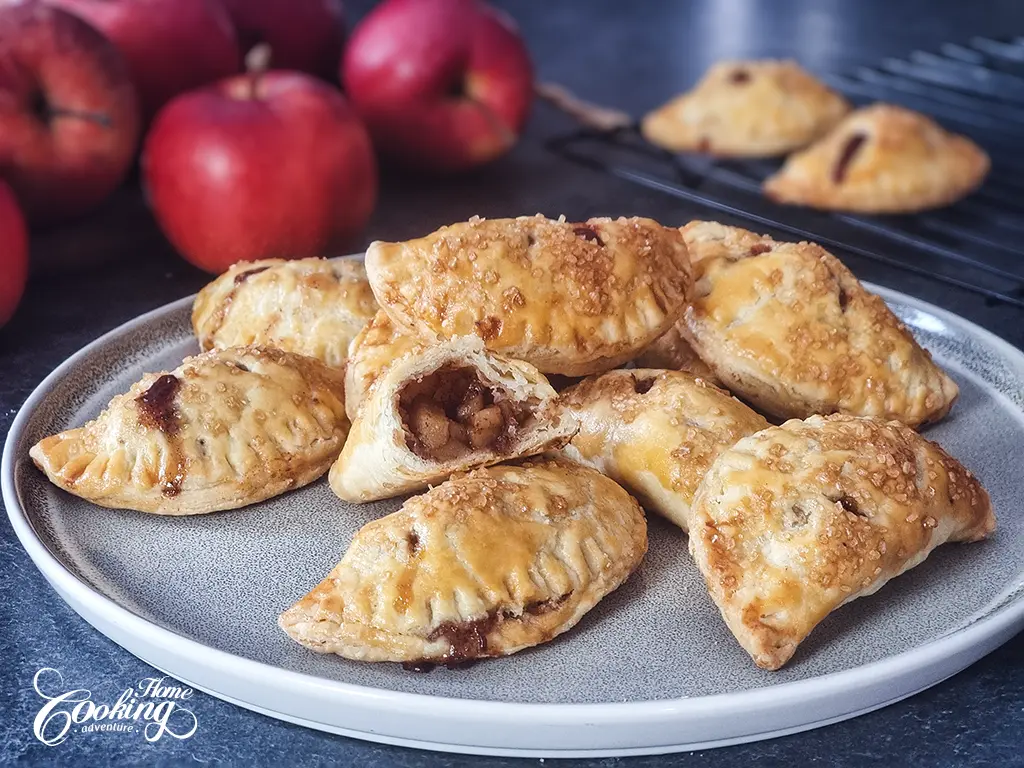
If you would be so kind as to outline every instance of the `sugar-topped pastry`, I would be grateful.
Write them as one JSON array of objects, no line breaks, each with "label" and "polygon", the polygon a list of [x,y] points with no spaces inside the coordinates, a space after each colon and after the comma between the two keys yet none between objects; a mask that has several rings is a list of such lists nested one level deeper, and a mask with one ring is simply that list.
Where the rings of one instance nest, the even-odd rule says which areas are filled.
[{"label": "sugar-topped pastry", "polygon": [[766,420],[745,405],[708,382],[683,372],[636,369],[611,371],[586,380],[560,395],[561,404],[579,423],[579,429],[562,451],[567,457],[600,470],[637,496],[649,512],[659,513],[686,531],[689,526],[690,506],[698,486],[714,459],[739,439],[769,426]]},{"label": "sugar-topped pastry", "polygon": [[755,157],[780,155],[806,145],[830,130],[850,108],[847,101],[793,61],[762,60],[758,61],[726,61],[713,65],[693,89],[648,114],[641,123],[642,134],[651,142],[668,150],[707,153],[718,156]]},{"label": "sugar-topped pastry", "polygon": [[867,291],[839,259],[813,243],[788,243],[713,222],[692,221],[681,230],[694,260],[695,292],[679,328],[726,388],[764,412],[779,418],[797,418],[837,412],[899,420],[912,426],[941,419],[948,413],[959,393],[957,385],[936,363],[879,297]]},{"label": "sugar-topped pastry", "polygon": [[351,259],[332,259],[308,258],[300,260],[273,259],[237,263],[201,290],[194,301],[192,318],[193,328],[203,350],[258,344],[314,357],[333,367],[342,367],[346,361],[350,342],[376,313],[377,306],[361,263]]},{"label": "sugar-topped pastry", "polygon": [[837,415],[789,421],[747,437],[719,455],[702,483],[693,504],[689,539],[691,552],[728,627],[759,667],[777,670],[792,657],[799,643],[832,611],[850,601],[876,592],[889,580],[920,564],[935,547],[947,542],[971,542],[987,537],[996,526],[988,494],[967,469],[937,446],[898,422]]},{"label": "sugar-topped pastry", "polygon": [[330,472],[330,486],[345,501],[360,502],[392,497],[422,489],[459,472],[560,447],[576,429],[572,418],[554,408],[555,391],[534,366],[488,352],[479,337],[467,336],[449,341],[413,346],[390,362],[368,390],[357,411],[348,440]]},{"label": "sugar-topped pastry", "polygon": [[356,534],[343,558],[318,586],[280,616],[279,624],[294,640],[315,651],[362,661],[457,664],[480,658],[504,656],[547,641],[572,628],[602,598],[622,584],[638,566],[647,548],[646,522],[638,504],[618,485],[594,470],[566,461],[530,461],[514,466],[498,466],[461,475],[405,502],[399,511],[368,523]]},{"label": "sugar-topped pastry", "polygon": [[690,284],[690,267],[684,243],[678,232],[645,218],[597,218],[581,223],[551,220],[539,215],[512,219],[474,220],[445,227],[423,238],[397,243],[374,242],[365,255],[368,276],[378,303],[400,330],[428,341],[473,334],[481,337],[489,350],[531,363],[544,373],[580,376],[613,368],[629,359],[668,329],[681,312]]},{"label": "sugar-topped pastry", "polygon": [[950,133],[922,114],[895,105],[875,104],[851,113],[829,134],[808,148],[789,157],[779,171],[764,182],[764,193],[774,201],[825,209],[871,213],[891,213],[912,212],[949,205],[977,188],[988,173],[990,162],[986,153],[968,138]]},{"label": "sugar-topped pastry", "polygon": [[253,346],[212,351],[187,359],[174,371],[147,374],[125,394],[117,395],[94,421],[43,439],[29,450],[32,459],[56,486],[102,506],[170,515],[196,514],[242,507],[308,484],[325,473],[341,450],[350,426],[344,411],[342,374],[316,360],[271,348]]}]

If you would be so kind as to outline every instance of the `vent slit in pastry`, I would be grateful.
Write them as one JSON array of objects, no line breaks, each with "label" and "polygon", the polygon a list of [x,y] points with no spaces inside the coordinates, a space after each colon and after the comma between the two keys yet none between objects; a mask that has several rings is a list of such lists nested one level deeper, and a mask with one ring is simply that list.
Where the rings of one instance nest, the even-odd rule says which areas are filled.
[{"label": "vent slit in pastry", "polygon": [[208,352],[185,360],[174,372],[147,375],[126,393],[115,397],[101,415],[86,425],[41,440],[29,451],[33,460],[57,486],[102,506],[173,515],[196,514],[244,506],[306,484],[324,474],[340,451],[349,427],[343,411],[343,375],[316,360],[270,348],[248,347]]},{"label": "vent slit in pastry", "polygon": [[848,138],[845,144],[833,170],[833,180],[835,184],[840,184],[844,181],[847,170],[854,157],[868,137],[862,133],[855,133]]},{"label": "vent slit in pastry", "polygon": [[952,457],[899,422],[837,415],[790,421],[746,437],[718,456],[699,488],[692,507],[689,547],[727,626],[759,667],[777,670],[792,656],[800,642],[832,611],[851,600],[874,593],[888,581],[922,562],[934,548],[948,541],[974,542],[988,536],[996,526],[988,495],[977,480]]},{"label": "vent slit in pastry", "polygon": [[[647,548],[646,522],[637,503],[619,486],[596,471],[565,460],[545,460],[481,469],[459,476],[405,502],[399,511],[371,522],[357,532],[343,558],[319,585],[280,616],[279,624],[293,639],[316,652],[337,654],[354,660],[399,662],[420,670],[427,664],[459,665],[475,659],[507,655],[545,642],[573,627],[599,600],[622,584],[639,564]],[[595,549],[597,540],[604,542],[601,556],[583,557],[576,551]],[[412,555],[408,532],[415,531],[418,544]]]}]

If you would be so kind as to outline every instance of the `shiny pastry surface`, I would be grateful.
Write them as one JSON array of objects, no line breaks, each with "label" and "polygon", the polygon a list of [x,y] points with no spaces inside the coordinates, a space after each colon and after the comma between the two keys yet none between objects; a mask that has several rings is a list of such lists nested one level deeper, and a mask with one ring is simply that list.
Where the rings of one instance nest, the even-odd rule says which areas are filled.
[{"label": "shiny pastry surface", "polygon": [[539,215],[512,219],[475,219],[443,228],[423,238],[397,243],[373,242],[366,255],[368,277],[378,302],[398,328],[427,342],[473,334],[483,339],[488,349],[530,363],[545,373],[580,376],[613,368],[627,361],[668,329],[681,313],[691,281],[686,248],[677,231],[645,218],[594,219],[581,223],[552,220]]},{"label": "shiny pastry surface", "polygon": [[369,523],[357,533],[341,561],[318,586],[281,615],[278,623],[292,638],[313,650],[359,660],[455,664],[474,659],[506,655],[545,642],[571,628],[601,599],[625,581],[640,563],[647,547],[646,524],[638,504],[623,489],[594,470],[563,460],[530,460],[518,464],[481,469],[457,477],[405,502],[399,511]]},{"label": "shiny pastry surface", "polygon": [[211,351],[188,359],[171,372],[147,374],[126,393],[116,396],[95,420],[41,440],[29,451],[33,460],[58,487],[99,505],[169,515],[188,515],[242,507],[308,484],[326,472],[340,452],[349,429],[343,401],[342,374],[314,359],[274,349],[253,346]]},{"label": "shiny pastry surface", "polygon": [[888,580],[921,563],[934,548],[948,541],[978,541],[994,531],[995,519],[987,493],[969,471],[939,447],[898,422],[838,415],[785,422],[743,439],[716,459],[693,501],[689,546],[728,627],[759,667],[777,669],[786,663],[813,628],[838,606],[879,590]]}]

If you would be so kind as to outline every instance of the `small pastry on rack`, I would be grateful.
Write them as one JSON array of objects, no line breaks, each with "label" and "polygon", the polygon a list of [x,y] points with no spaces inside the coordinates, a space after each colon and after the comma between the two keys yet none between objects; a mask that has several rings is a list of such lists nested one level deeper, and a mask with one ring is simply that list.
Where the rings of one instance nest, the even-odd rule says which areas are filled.
[{"label": "small pastry on rack", "polygon": [[378,302],[399,330],[428,342],[472,334],[481,337],[489,350],[530,363],[543,372],[576,377],[607,370],[629,360],[671,326],[681,313],[691,282],[686,248],[678,232],[645,218],[596,218],[580,224],[534,216],[511,219],[473,220],[445,227],[423,238],[397,243],[374,242],[365,255],[368,277]]},{"label": "small pastry on rack", "polygon": [[278,623],[293,639],[312,650],[357,660],[453,665],[480,658],[504,656],[547,641],[573,627],[594,605],[624,582],[638,566],[647,548],[646,522],[638,504],[618,485],[594,470],[563,460],[530,460],[517,465],[498,466],[458,476],[424,494],[407,500],[399,511],[368,523],[356,534],[343,558],[318,586],[281,615]]},{"label": "small pastry on rack", "polygon": [[344,501],[359,502],[388,498],[422,489],[450,477],[453,473],[534,454],[563,445],[576,428],[574,419],[553,407],[557,394],[540,372],[530,364],[489,353],[477,336],[466,336],[448,341],[413,346],[386,367],[369,389],[357,410],[349,438],[329,474],[331,488]]},{"label": "small pastry on rack", "polygon": [[981,184],[990,167],[989,158],[983,150],[967,138],[947,132],[926,116],[894,105],[875,104],[851,113],[830,133],[815,144],[789,157],[781,169],[764,182],[763,192],[774,201],[822,209],[870,213],[908,213],[949,205],[968,194]]},{"label": "small pastry on rack", "polygon": [[350,426],[344,411],[342,373],[314,359],[271,348],[254,346],[211,351],[188,359],[173,371],[146,375],[126,393],[116,396],[94,421],[43,439],[29,450],[33,460],[56,486],[99,505],[169,515],[188,515],[231,509],[261,501],[312,482],[325,473],[340,452]]},{"label": "small pastry on rack", "polygon": [[718,456],[700,487],[693,504],[689,539],[691,552],[729,629],[759,667],[776,670],[791,658],[800,642],[833,610],[857,598],[874,593],[889,580],[920,564],[934,548],[946,542],[971,542],[985,538],[996,528],[988,494],[968,470],[938,447],[900,423],[867,418],[837,415],[790,421],[746,437]]},{"label": "small pastry on rack", "polygon": [[332,259],[308,258],[300,260],[273,259],[237,263],[201,290],[193,305],[192,321],[195,334],[203,351],[255,344],[273,347],[317,358],[331,367],[342,367],[347,360],[349,343],[378,310],[361,262],[351,259]]},{"label": "small pastry on rack", "polygon": [[847,101],[793,61],[763,60],[759,61],[725,61],[712,66],[695,87],[645,116],[640,129],[649,142],[671,151],[700,152],[722,157],[762,157],[780,155],[809,144],[832,128],[850,108]]},{"label": "small pastry on rack", "polygon": [[727,389],[765,413],[784,419],[837,412],[899,420],[913,427],[941,419],[948,413],[959,393],[957,385],[936,363],[879,297],[867,291],[839,259],[813,243],[788,243],[713,222],[694,221],[681,228],[695,265],[695,292],[678,328]]},{"label": "small pastry on rack", "polygon": [[692,500],[701,480],[716,457],[739,439],[769,426],[763,417],[710,383],[683,372],[638,369],[613,371],[587,379],[560,396],[561,405],[579,422],[579,430],[562,450],[566,456],[603,472],[639,498],[647,510],[659,513],[687,531]]}]

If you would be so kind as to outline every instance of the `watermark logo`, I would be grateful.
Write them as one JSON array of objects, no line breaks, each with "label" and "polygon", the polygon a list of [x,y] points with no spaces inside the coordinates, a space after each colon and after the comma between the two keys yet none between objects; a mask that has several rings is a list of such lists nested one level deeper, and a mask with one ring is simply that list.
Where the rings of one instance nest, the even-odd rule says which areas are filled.
[{"label": "watermark logo", "polygon": [[177,685],[165,684],[166,677],[145,678],[123,691],[113,704],[95,702],[91,692],[84,688],[66,690],[64,679],[58,669],[42,668],[33,677],[33,689],[45,702],[34,719],[33,730],[35,737],[46,746],[55,746],[62,743],[73,733],[113,732],[140,733],[149,742],[157,742],[165,736],[184,740],[194,735],[198,727],[196,715],[184,705],[193,697],[193,689]]}]

